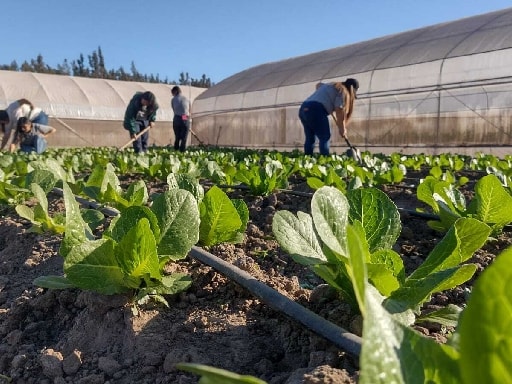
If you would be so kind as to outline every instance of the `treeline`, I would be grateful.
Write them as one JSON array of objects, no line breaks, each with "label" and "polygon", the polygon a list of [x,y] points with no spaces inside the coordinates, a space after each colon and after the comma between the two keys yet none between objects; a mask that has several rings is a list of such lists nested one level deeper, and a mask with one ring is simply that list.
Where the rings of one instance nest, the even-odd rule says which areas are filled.
[{"label": "treeline", "polygon": [[188,72],[181,72],[178,81],[169,81],[169,78],[160,79],[159,74],[143,74],[138,71],[133,60],[131,63],[130,72],[126,71],[122,66],[117,69],[107,69],[101,47],[100,47],[87,56],[87,62],[81,53],[79,58],[70,62],[66,59],[55,68],[45,63],[43,56],[40,54],[29,62],[25,60],[20,66],[15,60],[7,65],[0,65],[1,70],[54,74],[61,75],[68,75],[80,77],[96,78],[117,80],[143,82],[170,84],[189,85],[204,88],[208,88],[213,85],[212,81],[204,73],[200,79],[190,78]]}]

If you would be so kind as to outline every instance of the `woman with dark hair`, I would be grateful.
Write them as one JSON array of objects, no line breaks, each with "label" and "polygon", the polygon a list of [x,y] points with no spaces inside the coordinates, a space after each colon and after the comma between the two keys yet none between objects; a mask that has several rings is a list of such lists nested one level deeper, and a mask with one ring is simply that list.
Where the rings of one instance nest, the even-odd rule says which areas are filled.
[{"label": "woman with dark hair", "polygon": [[318,83],[315,92],[304,101],[299,110],[299,117],[303,125],[305,136],[304,151],[306,155],[312,155],[316,139],[318,137],[320,154],[325,155],[329,155],[331,132],[328,117],[332,114],[336,116],[335,121],[341,136],[346,138],[347,132],[347,126],[353,113],[354,101],[357,97],[356,94],[359,87],[359,83],[356,79],[348,78],[345,82],[323,83]]},{"label": "woman with dark hair", "polygon": [[187,140],[190,129],[190,102],[182,93],[180,86],[174,86],[171,90],[172,95],[171,104],[174,113],[173,122],[173,129],[175,137],[174,149],[183,152],[186,150]]},{"label": "woman with dark hair", "polygon": [[48,125],[48,115],[39,108],[37,108],[28,100],[23,98],[15,101],[8,105],[8,107],[4,110],[0,110],[0,127],[3,134],[2,140],[0,146],[0,151],[5,148],[11,137],[11,133],[15,131],[17,121],[22,117],[26,117],[32,122],[44,125]]},{"label": "woman with dark hair", "polygon": [[133,142],[133,147],[136,153],[145,152],[147,151],[149,136],[149,130],[148,130],[138,137],[136,136],[147,127],[153,128],[156,120],[156,114],[159,107],[157,103],[155,95],[151,92],[147,91],[145,92],[137,92],[132,98],[126,110],[123,125],[124,128],[128,130],[132,139],[136,139]]},{"label": "woman with dark hair", "polygon": [[57,130],[53,127],[37,123],[33,123],[28,117],[20,117],[17,122],[17,128],[12,142],[10,146],[10,151],[13,152],[16,150],[16,146],[19,145],[22,152],[28,153],[32,152],[41,153],[45,151],[47,147],[46,137],[54,133]]}]

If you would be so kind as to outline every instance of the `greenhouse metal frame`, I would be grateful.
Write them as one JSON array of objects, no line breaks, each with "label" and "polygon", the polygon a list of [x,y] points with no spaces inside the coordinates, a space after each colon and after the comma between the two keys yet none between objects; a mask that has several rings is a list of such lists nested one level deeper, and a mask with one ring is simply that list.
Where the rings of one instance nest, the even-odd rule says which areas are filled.
[{"label": "greenhouse metal frame", "polygon": [[[351,142],[361,148],[373,151],[414,153],[423,152],[435,153],[442,152],[473,153],[477,152],[508,153],[512,144],[511,116],[512,96],[512,7],[503,10],[435,25],[280,61],[259,65],[236,74],[215,85],[200,95],[194,102],[194,129],[202,140],[213,145],[229,146],[283,148],[303,148],[303,130],[297,115],[301,102],[312,93],[318,82],[342,81],[349,77],[358,78],[360,85],[353,120],[348,127]],[[332,130],[334,149],[346,150],[346,145],[336,130]]]}]

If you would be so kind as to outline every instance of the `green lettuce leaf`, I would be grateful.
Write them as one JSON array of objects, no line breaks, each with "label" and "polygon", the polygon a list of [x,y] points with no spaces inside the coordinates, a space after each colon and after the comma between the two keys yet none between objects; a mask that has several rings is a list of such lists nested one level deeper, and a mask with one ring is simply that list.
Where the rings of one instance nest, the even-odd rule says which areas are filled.
[{"label": "green lettuce leaf", "polygon": [[460,362],[462,375],[465,384],[478,384],[482,383],[491,384],[512,383],[512,296],[510,290],[510,282],[512,278],[512,248],[508,248],[497,256],[493,264],[488,267],[476,281],[466,307],[462,313],[459,323],[461,361]]}]

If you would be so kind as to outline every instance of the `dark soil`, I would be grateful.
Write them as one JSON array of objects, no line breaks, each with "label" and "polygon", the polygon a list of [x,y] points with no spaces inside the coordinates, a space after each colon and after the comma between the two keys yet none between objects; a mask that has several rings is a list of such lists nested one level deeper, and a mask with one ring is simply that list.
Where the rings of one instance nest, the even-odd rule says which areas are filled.
[{"label": "dark soil", "polygon": [[[35,287],[32,282],[38,276],[62,273],[62,259],[58,254],[61,237],[53,235],[38,235],[28,232],[31,224],[19,218],[12,209],[3,207],[0,224],[0,382],[27,383],[198,383],[199,377],[174,368],[177,362],[201,363],[260,378],[272,384],[312,383],[356,383],[358,375],[358,360],[300,324],[280,313],[213,269],[191,258],[168,266],[168,271],[186,272],[192,276],[193,284],[187,291],[174,297],[167,297],[170,308],[149,304],[141,307],[137,315],[133,314],[125,296],[105,296],[77,290],[48,290]],[[356,334],[360,333],[361,319],[308,269],[296,263],[280,249],[271,232],[271,222],[275,210],[309,211],[310,197],[279,193],[264,197],[251,197],[247,191],[238,190],[230,193],[231,197],[243,197],[250,209],[250,221],[243,244],[228,244],[210,247],[209,252],[239,267],[274,289],[338,325]],[[396,244],[396,250],[402,255],[408,274],[419,265],[443,236],[427,227],[426,220],[402,210],[402,233]],[[506,230],[497,240],[490,242],[475,254],[471,262],[478,264],[477,276],[504,249],[512,243],[512,233]],[[434,296],[424,309],[428,310],[449,304],[465,305],[468,285]],[[382,188],[399,207],[412,210],[419,206],[414,189],[403,187]],[[451,330],[434,325],[416,328],[420,332],[441,342],[445,341]],[[63,209],[58,196],[49,196],[54,210]],[[304,183],[297,183],[292,189],[312,193]],[[154,193],[162,186],[155,183],[152,187]]]}]

